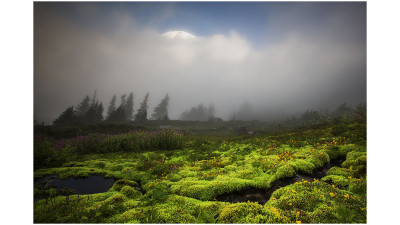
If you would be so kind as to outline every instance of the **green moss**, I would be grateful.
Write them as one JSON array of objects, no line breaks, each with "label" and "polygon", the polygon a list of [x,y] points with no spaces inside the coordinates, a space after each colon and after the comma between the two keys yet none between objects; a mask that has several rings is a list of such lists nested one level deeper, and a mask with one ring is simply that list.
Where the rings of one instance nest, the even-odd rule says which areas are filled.
[{"label": "green moss", "polygon": [[261,205],[256,203],[248,202],[246,203],[238,203],[229,205],[223,208],[220,212],[218,219],[218,223],[287,223],[289,222],[288,218],[281,214],[278,210],[269,208],[265,208]]},{"label": "green moss", "polygon": [[346,168],[351,168],[355,170],[361,170],[365,169],[367,160],[365,153],[359,153],[351,152],[345,162],[342,163],[342,166]]},{"label": "green moss", "polygon": [[330,161],[329,155],[326,152],[322,151],[315,151],[317,152],[313,152],[307,157],[306,161],[307,161],[315,165],[315,167],[319,168],[321,167]]},{"label": "green moss", "polygon": [[140,219],[145,217],[145,212],[144,214],[143,209],[137,208],[135,208],[125,212],[118,216],[118,223],[139,223]]},{"label": "green moss", "polygon": [[333,167],[329,169],[326,174],[329,175],[336,175],[345,177],[349,177],[353,176],[353,171],[345,168],[335,167]]},{"label": "green moss", "polygon": [[[361,146],[360,137],[354,138],[362,127],[354,126],[355,131],[347,132],[346,138],[336,138],[333,146],[328,124],[327,127],[279,132],[273,135],[267,134],[243,137],[221,137],[219,142],[214,138],[204,137],[202,143],[196,147],[194,141],[189,139],[190,149],[166,151],[162,150],[133,153],[84,154],[80,156],[79,161],[64,162],[63,167],[39,169],[33,174],[36,179],[55,173],[62,178],[81,176],[100,175],[119,179],[108,192],[88,195],[69,195],[69,204],[66,203],[66,196],[54,196],[46,203],[45,199],[34,201],[34,221],[41,223],[214,223],[214,217],[221,223],[295,223],[299,220],[303,223],[334,223],[349,222],[366,223],[366,179],[365,175],[366,163],[366,155],[365,146]],[[249,202],[232,204],[227,202],[221,202],[214,199],[221,194],[253,188],[268,189],[276,179],[294,176],[296,172],[310,174],[317,168],[321,167],[330,161],[346,155],[345,168],[332,167],[322,181],[302,182],[286,186],[275,191],[268,202],[264,206]],[[136,190],[137,183],[132,180],[140,181],[146,194],[142,194]],[[349,221],[345,221],[347,215],[354,215]]]},{"label": "green moss", "polygon": [[333,184],[338,187],[343,188],[344,188],[348,187],[349,183],[349,179],[347,177],[336,175],[327,175],[320,180],[326,182]]},{"label": "green moss", "polygon": [[339,146],[335,145],[331,145],[333,146],[330,146],[325,150],[329,156],[330,158],[330,160],[334,160],[342,156],[342,157],[346,155],[347,154],[344,154],[340,151]]},{"label": "green moss", "polygon": [[346,159],[350,159],[354,160],[362,156],[366,156],[366,152],[350,151],[352,152],[348,152],[346,156]]},{"label": "green moss", "polygon": [[366,194],[366,179],[356,179],[352,178],[354,179],[350,179],[349,187],[349,191],[354,192],[352,193],[364,195]]},{"label": "green moss", "polygon": [[99,161],[95,163],[95,166],[99,168],[105,168],[106,164],[106,163],[102,161]]},{"label": "green moss", "polygon": [[118,191],[122,191],[121,190],[124,186],[128,186],[132,187],[137,186],[139,185],[134,181],[122,179],[123,180],[119,180],[115,182],[112,188],[112,190]]},{"label": "green moss", "polygon": [[168,175],[168,180],[173,181],[171,182],[176,182],[181,180],[182,178],[183,177],[177,174],[170,174],[172,175]]},{"label": "green moss", "polygon": [[307,215],[306,216],[303,220],[303,223],[307,223],[309,220],[309,223],[331,223],[334,221],[336,221],[336,217],[334,216],[335,208],[336,207],[328,206],[325,204],[323,204],[323,205]]},{"label": "green moss", "polygon": [[120,203],[126,200],[126,197],[122,194],[119,193],[115,194],[105,200],[105,202],[109,203],[110,204]]},{"label": "green moss", "polygon": [[280,167],[279,167],[276,173],[276,177],[279,179],[283,178],[290,177],[294,176],[296,173],[292,166],[288,165],[284,165]]},{"label": "green moss", "polygon": [[301,172],[301,173],[312,174],[315,169],[315,165],[307,161],[302,159],[297,159],[299,160],[295,160],[291,165],[295,164],[294,165],[295,170]]},{"label": "green moss", "polygon": [[122,193],[126,196],[130,198],[137,198],[141,196],[142,195],[141,192],[137,191],[136,189],[131,187],[132,186],[124,186],[123,188],[122,186],[121,193]]},{"label": "green moss", "polygon": [[366,150],[353,144],[346,144],[348,145],[343,145],[339,147],[340,154],[344,156],[348,154],[348,153],[353,151],[357,152],[361,152]]}]

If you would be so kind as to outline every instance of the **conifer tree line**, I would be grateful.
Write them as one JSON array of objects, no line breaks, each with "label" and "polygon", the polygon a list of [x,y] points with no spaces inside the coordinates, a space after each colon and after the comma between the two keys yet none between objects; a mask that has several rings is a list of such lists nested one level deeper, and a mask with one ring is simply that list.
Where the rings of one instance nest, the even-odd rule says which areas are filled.
[{"label": "conifer tree line", "polygon": [[[132,91],[128,95],[124,94],[120,96],[120,102],[117,108],[117,96],[113,95],[107,109],[106,116],[103,118],[103,110],[104,112],[103,104],[96,99],[96,91],[91,99],[88,94],[76,107],[70,106],[63,112],[60,115],[57,119],[53,121],[53,125],[67,125],[87,123],[93,123],[106,122],[117,123],[128,122],[133,120],[139,122],[148,121],[148,105],[149,93],[146,94],[137,111],[134,115],[134,96]],[[169,120],[168,114],[169,98],[168,93],[161,101],[159,105],[154,108],[154,113],[150,115],[152,120]]]},{"label": "conifer tree line", "polygon": [[202,104],[200,104],[196,107],[193,107],[189,110],[184,111],[181,116],[180,118],[181,120],[198,121],[213,121],[217,119],[219,119],[215,117],[215,106],[212,104],[211,104],[207,107]]}]

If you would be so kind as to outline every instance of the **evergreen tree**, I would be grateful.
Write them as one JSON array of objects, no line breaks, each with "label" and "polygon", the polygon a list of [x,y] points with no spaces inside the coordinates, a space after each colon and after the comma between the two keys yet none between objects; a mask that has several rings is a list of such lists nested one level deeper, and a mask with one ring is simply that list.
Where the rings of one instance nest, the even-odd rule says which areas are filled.
[{"label": "evergreen tree", "polygon": [[215,106],[211,103],[208,108],[208,119],[209,121],[213,121],[215,117]]},{"label": "evergreen tree", "polygon": [[91,107],[92,106],[96,103],[96,100],[97,90],[95,90],[91,103]]},{"label": "evergreen tree", "polygon": [[97,101],[96,102],[92,104],[86,113],[82,118],[83,122],[88,123],[98,123],[102,121],[103,119],[103,109],[104,111],[102,104]]},{"label": "evergreen tree", "polygon": [[[107,118],[107,121],[112,122],[124,122],[126,119],[125,111],[126,105],[126,94],[122,95],[121,96],[121,101],[119,106],[115,110],[115,95],[114,95],[112,100],[111,100],[109,109],[110,113]],[[114,107],[114,109],[114,110],[111,109]],[[113,107],[113,103],[114,105]]]},{"label": "evergreen tree", "polygon": [[208,110],[206,106],[205,108],[203,104],[200,104],[196,107],[192,107],[190,111],[184,111],[186,112],[182,113],[181,118],[183,120],[188,120],[201,121],[205,121],[208,119],[207,116],[207,112]]},{"label": "evergreen tree", "polygon": [[136,121],[140,122],[148,120],[147,119],[147,108],[148,108],[147,104],[149,93],[147,93],[136,115],[135,116],[135,121]]},{"label": "evergreen tree", "polygon": [[98,103],[96,104],[95,117],[97,122],[101,122],[103,119],[103,114],[104,108],[102,103]]},{"label": "evergreen tree", "polygon": [[109,104],[108,110],[107,111],[107,115],[106,119],[109,120],[115,112],[116,110],[116,97],[114,94]]},{"label": "evergreen tree", "polygon": [[76,112],[79,117],[83,116],[88,110],[90,106],[89,101],[90,103],[90,99],[88,95],[82,100],[82,102],[76,107],[77,111]]},{"label": "evergreen tree", "polygon": [[74,114],[73,106],[70,106],[63,112],[61,114],[57,119],[53,121],[53,124],[56,125],[66,125],[75,123],[76,121],[75,112]]},{"label": "evergreen tree", "polygon": [[125,114],[125,119],[123,120],[130,121],[133,119],[133,103],[134,105],[133,98],[133,92],[131,92],[128,97],[126,101],[125,108],[124,106]]},{"label": "evergreen tree", "polygon": [[158,106],[154,108],[154,113],[151,115],[152,119],[157,120],[168,120],[168,112],[169,98],[168,94],[167,94]]},{"label": "evergreen tree", "polygon": [[337,107],[335,111],[333,112],[337,115],[340,115],[352,112],[353,111],[352,108],[348,107],[345,101],[344,103],[343,103]]}]

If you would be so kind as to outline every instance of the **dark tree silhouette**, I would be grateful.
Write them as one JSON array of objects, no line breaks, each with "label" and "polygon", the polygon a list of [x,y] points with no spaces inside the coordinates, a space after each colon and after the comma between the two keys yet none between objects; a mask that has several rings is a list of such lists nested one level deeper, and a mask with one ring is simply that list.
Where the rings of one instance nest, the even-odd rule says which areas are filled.
[{"label": "dark tree silhouette", "polygon": [[116,109],[116,97],[114,94],[109,104],[109,107],[108,107],[106,120],[109,120],[111,116],[115,113]]},{"label": "dark tree silhouette", "polygon": [[192,107],[190,111],[186,111],[182,113],[181,118],[183,120],[204,121],[206,121],[208,118],[208,110],[206,106],[205,108],[203,104],[200,104],[196,107]]},{"label": "dark tree silhouette", "polygon": [[95,90],[91,103],[91,107],[92,106],[96,103],[96,100],[97,90]]},{"label": "dark tree silhouette", "polygon": [[147,107],[148,109],[147,103],[149,95],[149,93],[147,93],[136,115],[135,116],[135,121],[142,122],[147,120]]},{"label": "dark tree silhouette", "polygon": [[155,106],[154,113],[150,116],[155,120],[168,120],[168,112],[169,98],[168,93],[156,108]]},{"label": "dark tree silhouette", "polygon": [[70,106],[63,112],[61,114],[57,119],[53,121],[53,124],[56,125],[67,125],[72,124],[76,122],[76,117],[74,111],[73,106]]},{"label": "dark tree silhouette", "polygon": [[307,122],[311,121],[316,120],[318,119],[320,115],[317,111],[308,110],[306,111],[301,115],[300,120]]},{"label": "dark tree silhouette", "polygon": [[335,114],[340,115],[352,112],[353,111],[352,108],[348,107],[345,101],[344,103],[343,103],[337,107],[335,111],[334,112]]},{"label": "dark tree silhouette", "polygon": [[120,104],[117,109],[112,110],[112,106],[111,106],[114,100],[115,95],[114,94],[113,98],[110,103],[111,109],[109,107],[111,113],[108,115],[107,120],[109,122],[123,122],[127,121],[126,116],[126,104],[127,106],[126,94],[122,94],[124,95],[121,95],[121,100]]},{"label": "dark tree silhouette", "polygon": [[86,123],[98,123],[102,121],[103,119],[103,109],[104,111],[102,104],[97,101],[96,102],[92,104],[88,110],[82,118],[82,121]]},{"label": "dark tree silhouette", "polygon": [[82,101],[76,108],[76,112],[79,117],[83,116],[88,110],[90,106],[90,99],[88,95],[87,95]]},{"label": "dark tree silhouette", "polygon": [[207,112],[208,110],[208,119],[209,121],[213,121],[215,118],[215,108],[214,104],[211,103],[209,106]]},{"label": "dark tree silhouette", "polygon": [[134,100],[133,102],[134,97],[133,96],[133,92],[131,92],[128,97],[126,101],[126,103],[124,108],[125,112],[125,120],[130,121],[133,119],[133,110]]}]

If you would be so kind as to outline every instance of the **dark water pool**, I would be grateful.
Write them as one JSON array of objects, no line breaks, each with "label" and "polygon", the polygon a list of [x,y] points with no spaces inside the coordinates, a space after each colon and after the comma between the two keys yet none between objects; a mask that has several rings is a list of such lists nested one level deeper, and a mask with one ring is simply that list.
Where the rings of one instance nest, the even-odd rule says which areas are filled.
[{"label": "dark water pool", "polygon": [[106,192],[112,187],[115,182],[114,178],[106,178],[102,176],[90,176],[86,178],[70,178],[65,180],[61,179],[56,175],[52,175],[43,178],[35,182],[35,187],[54,188],[57,190],[62,190],[60,189],[66,188],[74,190],[78,194],[90,194]]}]

